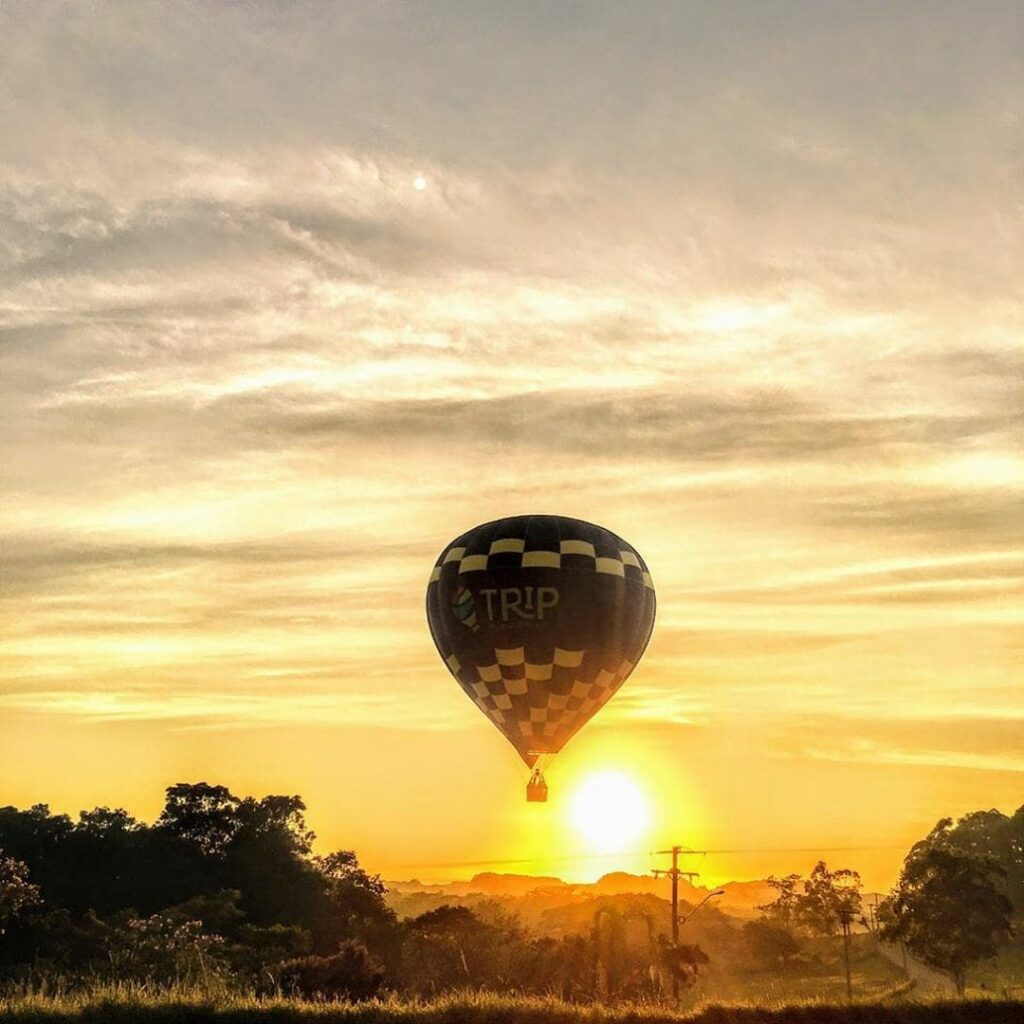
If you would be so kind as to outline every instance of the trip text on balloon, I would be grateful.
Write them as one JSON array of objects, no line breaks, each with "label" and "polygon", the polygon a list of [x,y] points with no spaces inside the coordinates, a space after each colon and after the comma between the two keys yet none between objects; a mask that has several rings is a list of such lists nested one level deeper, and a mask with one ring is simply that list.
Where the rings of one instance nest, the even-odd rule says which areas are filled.
[{"label": "trip text on balloon", "polygon": [[498,621],[509,622],[515,617],[530,620],[543,620],[546,612],[558,605],[559,595],[556,587],[527,587],[518,587],[481,589],[480,593],[486,601],[488,619],[493,622]]}]

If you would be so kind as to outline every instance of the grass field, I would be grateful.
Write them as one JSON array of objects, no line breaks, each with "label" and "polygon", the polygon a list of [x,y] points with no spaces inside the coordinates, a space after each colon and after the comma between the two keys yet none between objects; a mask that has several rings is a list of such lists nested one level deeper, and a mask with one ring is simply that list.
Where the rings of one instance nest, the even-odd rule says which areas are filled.
[{"label": "grass field", "polygon": [[[715,961],[703,972],[696,985],[684,995],[683,1007],[693,1010],[710,1003],[734,1005],[750,1004],[769,1005],[810,1002],[843,1003],[846,997],[845,974],[839,943],[834,940],[823,939],[807,943],[810,959],[787,968],[729,967]],[[908,987],[902,972],[879,954],[869,936],[857,935],[851,947],[851,978],[855,1000],[877,1002],[905,993]]]},{"label": "grass field", "polygon": [[1003,949],[994,962],[981,964],[972,969],[968,981],[968,994],[1007,996],[1017,999],[1024,999],[1024,943],[1018,942]]},{"label": "grass field", "polygon": [[652,1003],[605,1006],[572,1004],[553,999],[520,998],[468,993],[427,1001],[384,1000],[353,1004],[308,1002],[277,998],[260,1000],[230,995],[214,998],[179,992],[157,994],[125,989],[108,989],[70,996],[24,995],[0,998],[0,1024],[252,1024],[652,1024],[686,1022],[693,1024],[1020,1024],[1024,1019],[1024,1001],[984,1000],[927,1003],[863,1002],[848,1006],[818,1002],[783,1005],[735,1006],[709,1005],[690,1011],[673,1012]]}]

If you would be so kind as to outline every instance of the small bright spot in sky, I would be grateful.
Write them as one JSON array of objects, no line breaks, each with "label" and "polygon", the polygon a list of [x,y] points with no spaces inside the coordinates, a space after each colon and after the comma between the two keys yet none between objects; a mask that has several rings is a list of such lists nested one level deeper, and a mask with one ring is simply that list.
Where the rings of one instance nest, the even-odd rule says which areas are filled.
[{"label": "small bright spot in sky", "polygon": [[417,176],[414,180],[414,188],[419,191],[425,190],[427,186],[427,182],[425,178],[421,176]]},{"label": "small bright spot in sky", "polygon": [[618,853],[642,837],[650,827],[650,813],[647,799],[637,784],[624,773],[608,770],[594,773],[586,777],[573,794],[570,801],[570,815],[573,826],[595,853]]}]

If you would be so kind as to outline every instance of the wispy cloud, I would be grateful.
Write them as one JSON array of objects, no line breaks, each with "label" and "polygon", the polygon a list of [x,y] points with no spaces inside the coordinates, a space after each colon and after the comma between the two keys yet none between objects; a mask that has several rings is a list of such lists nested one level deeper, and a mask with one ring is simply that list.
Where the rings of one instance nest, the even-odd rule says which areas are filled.
[{"label": "wispy cloud", "polygon": [[[822,760],[961,769],[985,772],[1024,772],[1024,709],[1012,704],[1006,707],[966,708],[943,713],[941,709],[925,718],[896,718],[860,719],[854,717],[810,720],[788,725],[777,739],[777,749],[786,755]],[[821,742],[822,734],[830,737],[827,744]]]},{"label": "wispy cloud", "polygon": [[441,713],[418,715],[414,721],[406,716],[405,700],[398,696],[355,694],[338,695],[282,693],[276,694],[183,693],[161,690],[157,692],[133,691],[109,691],[91,692],[43,691],[0,694],[0,707],[15,711],[68,716],[95,722],[126,722],[139,721],[167,723],[176,730],[250,728],[307,725],[376,728],[425,730],[453,728],[457,722]]}]

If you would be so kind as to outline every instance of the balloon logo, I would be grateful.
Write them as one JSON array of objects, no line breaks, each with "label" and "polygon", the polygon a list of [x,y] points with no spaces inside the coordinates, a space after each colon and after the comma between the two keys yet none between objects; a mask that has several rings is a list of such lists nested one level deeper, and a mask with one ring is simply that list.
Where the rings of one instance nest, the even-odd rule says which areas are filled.
[{"label": "balloon logo", "polygon": [[472,593],[465,587],[460,586],[452,598],[452,609],[455,616],[462,624],[475,632],[480,630],[476,618]]},{"label": "balloon logo", "polygon": [[656,601],[650,574],[638,552],[623,539],[600,526],[560,516],[518,516],[483,524],[454,539],[439,555],[427,587],[427,618],[433,640],[444,662],[465,692],[511,743],[534,773],[528,798],[543,800],[547,792],[538,764],[557,753],[624,683],[642,656],[653,629]]}]

